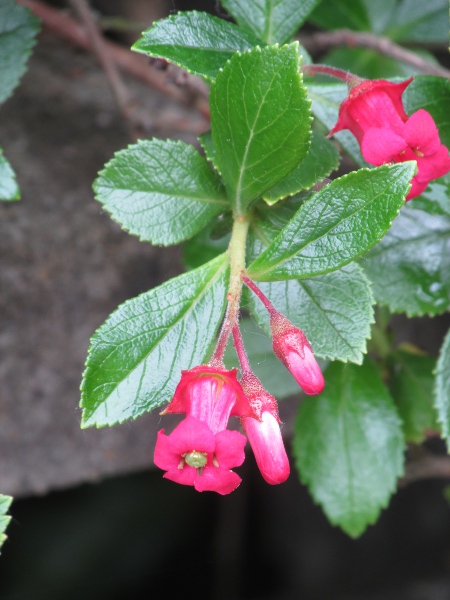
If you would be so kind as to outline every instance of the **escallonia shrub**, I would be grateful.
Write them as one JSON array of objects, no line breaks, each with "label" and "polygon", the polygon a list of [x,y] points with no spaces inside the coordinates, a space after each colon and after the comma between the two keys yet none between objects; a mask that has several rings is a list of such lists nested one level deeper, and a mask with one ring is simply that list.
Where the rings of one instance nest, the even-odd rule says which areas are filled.
[{"label": "escallonia shrub", "polygon": [[[143,139],[116,153],[99,174],[93,190],[105,209],[126,231],[144,241],[164,246],[185,242],[188,271],[120,305],[93,336],[82,384],[82,426],[112,426],[156,409],[181,415],[179,424],[169,433],[158,432],[153,460],[171,481],[224,495],[236,490],[247,437],[262,475],[269,484],[280,484],[289,476],[290,466],[281,430],[277,401],[301,389],[306,393],[295,421],[292,446],[299,475],[330,520],[352,536],[360,535],[386,505],[404,471],[405,443],[421,443],[430,432],[450,438],[450,334],[445,338],[438,361],[415,348],[395,346],[389,333],[390,312],[434,316],[450,309],[450,205],[448,199],[450,129],[446,109],[450,92],[443,78],[418,76],[400,83],[383,80],[364,80],[339,69],[314,64],[293,36],[306,19],[313,4],[300,2],[298,11],[286,18],[286,1],[273,13],[261,11],[264,27],[241,0],[222,1],[237,24],[197,11],[176,14],[153,24],[133,46],[135,51],[167,60],[200,77],[209,85],[211,129],[200,136],[201,151],[179,140]],[[329,181],[340,162],[341,151],[353,158],[355,170]],[[332,83],[316,82],[317,73],[335,77]],[[242,431],[227,428],[233,416]]]}]

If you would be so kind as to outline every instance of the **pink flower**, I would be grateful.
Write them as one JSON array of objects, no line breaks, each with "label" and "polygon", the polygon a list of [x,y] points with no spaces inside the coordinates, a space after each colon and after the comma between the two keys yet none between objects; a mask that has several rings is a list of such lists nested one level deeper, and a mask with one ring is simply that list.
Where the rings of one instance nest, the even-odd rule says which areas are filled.
[{"label": "pink flower", "polygon": [[230,469],[241,465],[245,459],[244,448],[247,438],[236,431],[224,430],[214,434],[204,422],[191,416],[187,416],[175,429],[169,436],[164,435],[164,430],[159,431],[154,456],[155,465],[166,471],[164,478],[185,485],[193,486],[198,491],[214,491],[222,495],[228,494],[235,490],[241,482],[241,478]]},{"label": "pink flower", "polygon": [[441,177],[450,171],[450,159],[447,147],[441,144],[437,127],[432,117],[427,111],[420,109],[408,118],[404,110],[401,97],[413,77],[403,82],[396,84],[384,80],[364,81],[352,88],[347,99],[341,104],[337,123],[330,132],[329,136],[344,129],[349,129],[355,136],[360,144],[362,154],[367,162],[376,166],[391,162],[402,162],[414,159],[417,163],[417,173],[411,180],[412,187],[405,200],[409,200],[421,194],[426,188],[431,180]]},{"label": "pink flower", "polygon": [[241,384],[254,411],[258,418],[250,417],[245,417],[240,420],[247,435],[259,469],[266,482],[273,485],[284,482],[289,475],[290,471],[289,461],[285,449],[280,429],[277,405],[275,398],[266,391],[257,377],[250,373],[245,373],[241,380]]},{"label": "pink flower", "polygon": [[296,327],[285,317],[280,313],[274,310],[270,317],[270,323],[273,339],[273,349],[276,356],[286,367],[291,373],[305,393],[311,395],[315,395],[322,392],[325,384],[323,376],[319,366],[315,358],[310,344],[302,330]]},{"label": "pink flower", "polygon": [[162,414],[175,413],[185,413],[205,423],[214,434],[226,429],[230,415],[240,417],[252,414],[248,401],[237,379],[237,369],[227,370],[223,368],[201,365],[187,371],[182,371],[181,380],[176,389],[172,400]]}]

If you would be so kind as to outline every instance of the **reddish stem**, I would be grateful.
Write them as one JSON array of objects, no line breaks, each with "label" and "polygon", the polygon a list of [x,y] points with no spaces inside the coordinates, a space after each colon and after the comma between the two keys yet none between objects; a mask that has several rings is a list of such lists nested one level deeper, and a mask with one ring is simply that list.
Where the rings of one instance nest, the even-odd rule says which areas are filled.
[{"label": "reddish stem", "polygon": [[302,72],[308,75],[313,76],[317,74],[323,74],[343,80],[351,88],[357,85],[363,81],[363,79],[357,76],[347,72],[341,69],[324,65],[303,65],[302,68]]},{"label": "reddish stem", "polygon": [[252,373],[251,367],[247,356],[243,342],[242,336],[238,325],[236,324],[233,328],[232,333],[234,342],[234,346],[241,366],[241,370],[243,375]]},{"label": "reddish stem", "polygon": [[270,301],[256,285],[252,280],[247,277],[243,275],[242,278],[243,283],[257,296],[271,315],[278,312]]}]

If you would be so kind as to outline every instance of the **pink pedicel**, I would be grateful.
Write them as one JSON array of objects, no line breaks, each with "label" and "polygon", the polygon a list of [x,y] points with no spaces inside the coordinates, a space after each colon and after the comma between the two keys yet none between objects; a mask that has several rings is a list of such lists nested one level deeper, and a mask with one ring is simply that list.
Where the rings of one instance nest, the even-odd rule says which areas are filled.
[{"label": "pink pedicel", "polygon": [[354,134],[360,144],[362,155],[367,162],[376,166],[392,162],[397,163],[412,160],[417,161],[417,173],[411,180],[412,187],[405,200],[409,200],[418,196],[426,189],[431,180],[441,177],[450,171],[450,160],[448,148],[441,143],[438,130],[432,116],[422,108],[409,117],[405,112],[402,101],[402,94],[413,78],[400,83],[394,83],[383,80],[366,80],[352,88],[347,98],[340,106],[338,121],[330,132],[330,136],[341,130],[348,129]]}]

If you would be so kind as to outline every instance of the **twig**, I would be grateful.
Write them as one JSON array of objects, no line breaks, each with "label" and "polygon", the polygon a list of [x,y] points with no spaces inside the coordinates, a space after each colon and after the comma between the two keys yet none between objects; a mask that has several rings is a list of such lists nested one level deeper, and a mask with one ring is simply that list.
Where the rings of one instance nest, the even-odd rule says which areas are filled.
[{"label": "twig", "polygon": [[440,66],[431,63],[417,54],[406,49],[385,37],[379,36],[366,32],[357,32],[343,29],[326,32],[320,32],[307,36],[301,37],[301,42],[309,52],[317,52],[324,51],[336,46],[359,47],[370,49],[410,65],[414,67],[422,73],[427,74],[440,76],[446,78],[450,78],[450,70]]},{"label": "twig", "polygon": [[69,3],[78,14],[85,27],[88,36],[92,44],[92,48],[98,59],[107,77],[118,105],[122,112],[127,118],[130,117],[130,100],[128,92],[122,80],[116,65],[111,58],[105,45],[105,41],[98,28],[87,0],[69,0]]},{"label": "twig", "polygon": [[[177,101],[184,104],[194,103],[195,108],[207,119],[209,118],[209,107],[205,98],[184,89],[183,90],[170,83],[165,72],[152,67],[148,58],[144,56],[130,51],[112,42],[105,40],[104,46],[109,55],[111,61],[123,70]],[[86,50],[93,50],[92,42],[87,34],[75,20],[37,0],[17,0],[19,4],[28,8],[42,20],[44,27],[73,44]]]},{"label": "twig", "polygon": [[450,456],[439,456],[427,453],[406,463],[405,475],[400,481],[399,485],[403,486],[422,479],[441,478],[450,478]]}]

